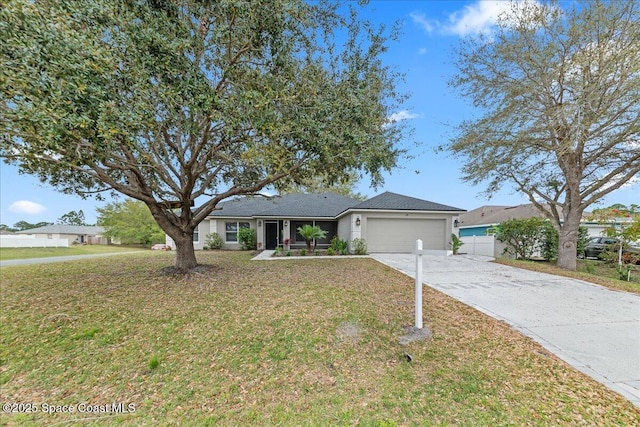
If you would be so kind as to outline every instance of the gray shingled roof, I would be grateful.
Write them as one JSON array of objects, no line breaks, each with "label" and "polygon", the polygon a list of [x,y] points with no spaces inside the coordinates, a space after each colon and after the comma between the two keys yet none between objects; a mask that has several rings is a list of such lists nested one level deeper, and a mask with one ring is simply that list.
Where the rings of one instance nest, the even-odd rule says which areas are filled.
[{"label": "gray shingled roof", "polygon": [[459,220],[460,227],[465,227],[492,224],[498,224],[510,219],[520,219],[536,217],[539,218],[546,218],[533,204],[522,204],[514,206],[499,206],[485,205],[460,215]]},{"label": "gray shingled roof", "polygon": [[103,227],[97,226],[86,226],[70,225],[55,224],[19,231],[15,233],[20,234],[64,234],[87,235],[101,235],[104,231]]},{"label": "gray shingled roof", "polygon": [[464,212],[465,210],[433,202],[388,192],[385,192],[379,195],[360,203],[352,208],[355,209],[370,209],[393,210],[408,210],[431,211],[457,211]]},{"label": "gray shingled roof", "polygon": [[363,202],[349,197],[328,192],[319,194],[289,194],[271,197],[252,196],[244,197],[223,202],[218,205],[219,209],[211,213],[210,216],[219,217],[278,217],[301,218],[309,217],[316,218],[334,218],[349,209],[417,210],[424,211],[465,211],[457,208],[423,200],[387,192],[381,194]]},{"label": "gray shingled roof", "polygon": [[289,194],[267,198],[259,196],[252,196],[240,198],[220,203],[217,210],[212,212],[210,216],[231,217],[293,217],[334,218],[360,201],[349,197],[327,192],[319,194]]}]

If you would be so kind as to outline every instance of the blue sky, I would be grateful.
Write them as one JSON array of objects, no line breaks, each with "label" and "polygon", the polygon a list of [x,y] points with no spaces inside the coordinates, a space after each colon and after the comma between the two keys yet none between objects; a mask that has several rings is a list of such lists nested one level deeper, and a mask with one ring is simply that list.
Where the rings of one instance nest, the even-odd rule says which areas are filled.
[{"label": "blue sky", "polygon": [[[365,17],[375,23],[391,24],[400,20],[402,31],[399,40],[391,45],[383,60],[405,75],[405,82],[398,86],[410,95],[402,111],[397,111],[414,130],[413,139],[421,144],[410,153],[416,158],[405,162],[385,178],[385,184],[376,191],[369,187],[369,182],[365,179],[355,190],[368,196],[390,191],[470,210],[485,204],[502,205],[515,205],[528,202],[526,198],[508,186],[488,200],[481,196],[484,187],[474,187],[460,180],[460,163],[446,153],[435,154],[434,148],[448,142],[454,125],[474,114],[474,110],[465,100],[461,99],[446,84],[454,72],[452,50],[464,36],[480,31],[489,31],[497,15],[506,2],[494,1],[373,1],[369,4]],[[11,225],[21,220],[36,223],[42,221],[54,222],[70,210],[83,210],[88,223],[96,221],[96,209],[112,199],[102,202],[59,193],[32,176],[18,174],[17,169],[2,163],[0,167],[0,223]],[[636,184],[616,191],[603,200],[601,205],[640,203],[640,185]]]}]

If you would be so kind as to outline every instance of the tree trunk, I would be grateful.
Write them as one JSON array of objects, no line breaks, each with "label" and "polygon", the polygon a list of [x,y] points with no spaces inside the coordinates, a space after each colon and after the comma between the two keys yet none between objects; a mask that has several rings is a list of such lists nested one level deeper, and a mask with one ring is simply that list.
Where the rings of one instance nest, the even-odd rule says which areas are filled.
[{"label": "tree trunk", "polygon": [[558,250],[558,255],[557,266],[569,270],[575,271],[577,266],[577,244],[580,224],[580,220],[582,215],[582,211],[572,211],[568,208],[568,212],[564,212],[564,222],[558,231],[559,235]]},{"label": "tree trunk", "polygon": [[173,238],[176,245],[176,268],[186,272],[194,268],[198,265],[196,259],[192,236],[182,236],[178,239]]}]

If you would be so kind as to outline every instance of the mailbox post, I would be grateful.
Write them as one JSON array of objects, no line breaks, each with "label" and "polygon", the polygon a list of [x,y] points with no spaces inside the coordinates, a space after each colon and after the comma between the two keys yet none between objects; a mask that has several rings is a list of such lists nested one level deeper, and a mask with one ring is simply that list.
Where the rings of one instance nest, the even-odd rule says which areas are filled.
[{"label": "mailbox post", "polygon": [[422,288],[423,282],[423,265],[422,256],[424,253],[422,240],[418,239],[415,246],[416,262],[415,294],[415,329],[423,329],[423,315],[422,311],[423,303],[423,292]]}]

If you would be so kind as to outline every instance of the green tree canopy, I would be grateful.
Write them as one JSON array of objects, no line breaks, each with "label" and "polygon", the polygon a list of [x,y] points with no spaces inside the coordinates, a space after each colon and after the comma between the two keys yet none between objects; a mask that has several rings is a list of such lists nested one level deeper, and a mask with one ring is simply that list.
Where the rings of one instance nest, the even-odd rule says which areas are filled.
[{"label": "green tree canopy", "polygon": [[459,125],[457,134],[449,148],[465,160],[464,179],[474,184],[488,183],[487,194],[491,195],[506,183],[512,184],[549,218],[559,233],[558,266],[570,269],[576,268],[575,255],[581,216],[585,209],[638,175],[640,168],[640,3],[632,1],[597,1],[565,4],[553,2],[513,2],[511,12],[502,16],[496,31],[492,34],[466,40],[457,54],[458,73],[450,82],[479,109],[479,118],[465,121]]},{"label": "green tree canopy", "polygon": [[220,1],[107,1],[75,2],[6,0],[0,10],[0,91],[0,157],[65,192],[94,196],[112,190],[144,202],[161,228],[175,241],[177,249],[176,267],[187,271],[197,265],[192,242],[193,230],[224,198],[257,192],[268,185],[285,188],[292,182],[305,182],[315,175],[323,176],[329,183],[342,181],[351,171],[369,175],[374,186],[382,182],[382,172],[392,169],[403,152],[399,145],[403,132],[401,123],[390,123],[388,118],[404,99],[394,89],[398,76],[380,60],[394,31],[375,27],[358,17],[359,5],[295,0]]},{"label": "green tree canopy", "polygon": [[613,236],[621,238],[626,243],[640,241],[640,205],[634,204],[628,206],[621,204],[615,204],[608,207],[594,209],[590,215],[589,219],[608,226],[605,230],[609,236]]},{"label": "green tree canopy", "polygon": [[280,194],[295,193],[319,193],[330,192],[350,197],[364,201],[367,197],[355,191],[354,188],[359,180],[359,176],[354,170],[339,181],[332,183],[327,179],[327,176],[315,175],[304,182],[292,182],[285,188],[280,188]]},{"label": "green tree canopy", "polygon": [[102,226],[105,230],[104,235],[118,240],[124,244],[138,244],[149,245],[155,243],[165,243],[165,234],[155,221],[148,208],[143,202],[130,199],[120,202],[110,203],[101,208],[97,208],[98,218],[98,225]]},{"label": "green tree canopy", "polygon": [[23,220],[21,220],[14,224],[13,227],[16,231],[21,231],[45,226],[49,225],[53,225],[53,223],[49,222],[41,222],[33,224]]},{"label": "green tree canopy", "polygon": [[57,224],[74,225],[86,225],[85,220],[84,212],[81,210],[77,211],[71,211],[63,215],[57,220]]}]

